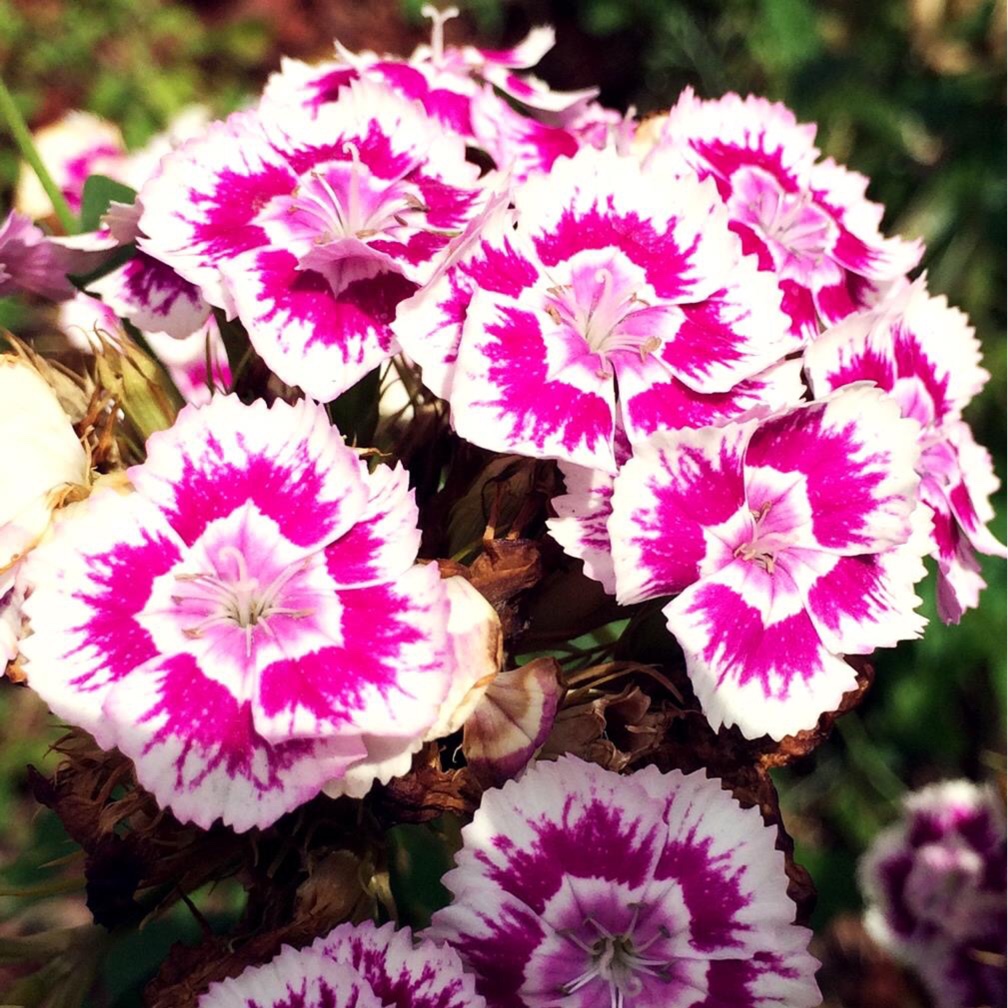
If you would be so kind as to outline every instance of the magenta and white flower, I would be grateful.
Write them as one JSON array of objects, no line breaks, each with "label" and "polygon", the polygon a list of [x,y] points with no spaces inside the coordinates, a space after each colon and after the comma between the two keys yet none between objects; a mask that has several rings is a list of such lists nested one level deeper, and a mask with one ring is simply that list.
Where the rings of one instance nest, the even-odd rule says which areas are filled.
[{"label": "magenta and white flower", "polygon": [[814,975],[818,964],[806,950],[811,932],[794,924],[795,906],[787,896],[784,857],[775,847],[775,833],[753,808],[743,810],[718,782],[699,773],[659,772],[654,766],[625,777],[566,755],[553,763],[536,763],[521,779],[486,793],[472,823],[463,829],[463,847],[443,882],[453,894],[452,903],[435,914],[427,936],[453,946],[477,977],[477,988],[491,1008],[716,1008],[811,1008],[821,1002]]},{"label": "magenta and white flower", "polygon": [[95,492],[84,509],[32,555],[27,577],[33,591],[24,608],[33,630],[23,649],[29,682],[58,715],[133,759],[139,781],[180,819],[207,827],[217,818],[239,830],[267,825],[352,771],[358,794],[399,766],[393,758],[414,751],[437,718],[456,671],[448,627],[449,599],[436,565],[417,565],[417,511],[402,467],[369,470],[329,424],[323,408],[309,402],[244,405],[230,395],[181,411],[174,426],[149,438],[147,461],[127,471],[135,493]]},{"label": "magenta and white flower", "polygon": [[758,255],[761,267],[776,274],[796,332],[809,340],[817,335],[821,323],[830,325],[875,299],[878,292],[916,266],[923,251],[921,243],[882,237],[879,228],[884,210],[864,197],[868,180],[829,159],[818,161],[814,125],[798,124],[792,112],[783,105],[752,96],[726,95],[717,100],[701,101],[688,87],[670,112],[659,133],[654,151],[678,155],[684,170],[715,179],[736,231],[746,252]]},{"label": "magenta and white flower", "polygon": [[[534,77],[514,73],[535,65],[554,44],[554,31],[546,26],[534,28],[524,40],[508,50],[483,50],[475,47],[444,45],[444,23],[459,14],[456,7],[440,10],[425,4],[421,12],[432,20],[432,43],[420,46],[406,59],[369,52],[354,53],[336,43],[338,59],[317,64],[285,59],[280,72],[271,76],[262,98],[266,108],[300,107],[313,112],[340,98],[341,92],[356,80],[370,80],[404,98],[419,102],[427,113],[448,130],[489,153],[499,168],[519,180],[535,169],[547,170],[559,155],[572,155],[584,142],[601,148],[621,125],[621,116],[592,102],[598,88],[559,93]],[[523,106],[523,112],[516,111],[500,94]]]},{"label": "magenta and white flower", "polygon": [[921,976],[938,1005],[949,1008],[1004,1004],[1006,996],[1005,954],[1006,950],[1006,840],[1004,803],[994,791],[961,779],[931,785],[905,797],[902,819],[878,835],[859,866],[859,880],[868,905],[865,922],[870,933]]},{"label": "magenta and white flower", "polygon": [[332,400],[397,350],[390,328],[396,304],[427,280],[442,250],[479,209],[482,192],[476,167],[466,162],[462,139],[447,134],[416,105],[366,81],[357,81],[313,116],[287,107],[282,117],[254,111],[237,113],[163,159],[158,174],[142,189],[141,247],[198,288],[207,302],[241,318],[256,349],[277,376],[320,400]]},{"label": "magenta and white flower", "polygon": [[344,924],[316,940],[312,946],[298,950],[286,945],[274,959],[262,966],[248,968],[237,977],[214,983],[199,999],[198,1008],[364,1008],[485,1008],[486,1002],[475,991],[473,978],[464,972],[457,953],[423,939],[415,943],[408,928],[396,930],[391,922],[379,927],[368,921],[358,925]]},{"label": "magenta and white flower", "polygon": [[971,430],[962,419],[962,410],[985,384],[990,375],[980,366],[980,346],[966,317],[941,297],[929,297],[923,278],[891,295],[873,310],[851,315],[806,349],[805,368],[814,393],[821,396],[852,382],[871,380],[897,400],[903,414],[916,420],[922,428],[922,451],[918,465],[923,499],[932,512],[933,553],[938,561],[937,601],[939,614],[946,623],[957,623],[965,610],[976,607],[984,583],[974,551],[1004,558],[1005,550],[985,526],[995,516],[988,497],[999,487],[988,452],[974,442]]},{"label": "magenta and white flower", "polygon": [[925,573],[921,558],[927,551],[926,516],[917,506],[919,425],[901,417],[898,405],[879,390],[863,384],[788,411],[707,428],[661,432],[637,447],[616,478],[608,529],[612,545],[617,599],[622,605],[677,594],[663,609],[670,629],[682,646],[695,692],[712,727],[736,724],[749,739],[766,734],[775,738],[813,727],[821,714],[836,708],[844,693],[856,687],[854,671],[842,658],[918,636],[925,621],[913,611],[920,603],[912,587]]},{"label": "magenta and white flower", "polygon": [[408,355],[422,366],[427,387],[451,402],[453,423],[461,436],[488,449],[556,459],[614,473],[614,437],[618,415],[632,443],[672,421],[681,387],[704,394],[725,393],[774,364],[795,347],[773,278],[758,271],[754,259],[743,256],[713,184],[684,179],[665,185],[658,160],[643,170],[633,158],[585,147],[574,158],[558,160],[549,175],[536,175],[512,193],[515,211],[495,206],[462,237],[434,281],[399,308],[394,329]]},{"label": "magenta and white flower", "polygon": [[[32,138],[41,159],[73,212],[79,212],[84,183],[91,174],[101,174],[127,183],[128,161],[125,145],[119,127],[89,112],[74,110],[67,113],[59,120],[37,131]],[[14,199],[15,208],[35,219],[47,217],[54,212],[49,198],[34,172],[27,164],[22,164]]]}]

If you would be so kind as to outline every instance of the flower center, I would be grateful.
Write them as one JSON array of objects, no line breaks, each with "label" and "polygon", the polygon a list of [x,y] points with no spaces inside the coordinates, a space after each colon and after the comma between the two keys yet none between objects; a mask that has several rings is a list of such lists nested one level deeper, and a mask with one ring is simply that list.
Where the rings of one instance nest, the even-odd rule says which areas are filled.
[{"label": "flower center", "polygon": [[811,194],[802,192],[787,192],[769,172],[753,167],[738,169],[732,180],[734,192],[729,202],[732,213],[761,234],[775,251],[778,267],[790,274],[799,274],[819,264],[831,246],[835,225],[829,216],[813,202]]},{"label": "flower center", "polygon": [[251,655],[253,633],[256,628],[272,633],[268,620],[276,616],[300,618],[310,615],[313,610],[283,606],[284,591],[291,579],[305,570],[312,558],[307,558],[282,568],[265,584],[249,572],[245,558],[241,551],[232,545],[226,545],[219,550],[218,569],[210,573],[182,573],[174,575],[179,586],[171,598],[185,616],[194,618],[195,622],[182,628],[188,638],[198,639],[213,627],[238,627],[244,631],[246,657]]},{"label": "flower center", "polygon": [[641,907],[636,904],[629,924],[622,934],[615,935],[592,917],[585,918],[584,927],[592,930],[597,937],[592,941],[587,941],[571,931],[566,932],[565,936],[588,955],[588,963],[585,971],[561,986],[561,994],[572,994],[597,980],[609,987],[610,1008],[631,1008],[633,999],[643,991],[642,975],[668,979],[669,965],[666,960],[649,957],[643,954],[659,940],[672,937],[667,928],[661,925],[651,938],[639,945],[634,940],[634,932]]},{"label": "flower center", "polygon": [[285,202],[284,212],[288,215],[290,226],[319,246],[348,238],[367,239],[411,224],[408,215],[425,213],[427,209],[416,187],[400,177],[392,180],[377,178],[362,164],[356,145],[347,142],[351,155],[350,161],[335,161],[314,169],[303,176],[296,190]]},{"label": "flower center", "polygon": [[[650,306],[638,296],[632,282],[615,274],[611,268],[575,268],[569,284],[557,285],[546,289],[545,310],[555,323],[573,331],[583,338],[590,352],[598,354],[602,359],[604,368],[608,363],[608,354],[628,350],[640,352],[642,359],[661,347],[661,340],[633,324],[634,317]],[[603,369],[600,374],[609,374]]]},{"label": "flower center", "polygon": [[752,537],[750,541],[741,544],[734,550],[734,556],[761,566],[768,574],[773,575],[778,551],[784,546],[778,533],[774,532],[767,533],[761,528],[772,506],[772,502],[768,501],[762,504],[758,510],[751,511],[754,524]]}]

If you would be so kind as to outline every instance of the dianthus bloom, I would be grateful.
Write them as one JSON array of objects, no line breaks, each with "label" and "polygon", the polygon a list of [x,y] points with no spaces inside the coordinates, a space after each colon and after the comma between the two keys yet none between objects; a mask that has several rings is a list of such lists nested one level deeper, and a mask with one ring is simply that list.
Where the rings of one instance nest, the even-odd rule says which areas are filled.
[{"label": "dianthus bloom", "polygon": [[472,823],[463,830],[463,847],[443,883],[453,892],[453,902],[435,914],[428,936],[452,945],[478,977],[477,986],[491,1008],[809,1008],[821,1002],[814,975],[817,963],[806,951],[811,932],[793,923],[795,907],[788,897],[784,858],[756,809],[743,810],[715,779],[649,768],[625,777],[566,755],[554,763],[536,763],[521,779],[486,793]]},{"label": "dianthus bloom", "polygon": [[75,264],[71,254],[50,239],[27,216],[12,210],[0,226],[0,296],[25,291],[53,300],[61,300],[74,295],[74,288],[67,278],[67,273]]},{"label": "dianthus bloom", "polygon": [[410,754],[434,724],[457,671],[447,624],[450,602],[436,565],[417,565],[417,513],[404,469],[379,466],[372,474],[313,402],[244,405],[230,395],[181,411],[173,428],[150,437],[147,460],[127,471],[135,493],[98,492],[33,555],[27,577],[33,591],[25,607],[33,633],[23,647],[29,683],[61,718],[90,731],[105,748],[116,746],[135,762],[138,780],[181,819],[207,827],[218,818],[240,830],[267,825],[323,788],[363,794],[374,780],[408,768]]},{"label": "dianthus bloom", "polygon": [[419,102],[427,113],[446,129],[488,154],[499,169],[518,181],[536,170],[548,170],[560,155],[572,156],[584,143],[600,148],[612,137],[632,130],[619,114],[592,101],[598,88],[558,93],[536,78],[514,72],[534,66],[554,44],[554,31],[546,26],[535,27],[524,40],[508,50],[484,50],[469,46],[444,45],[444,22],[458,15],[458,8],[437,9],[425,4],[421,12],[433,21],[431,44],[419,46],[408,59],[367,52],[353,53],[336,43],[338,60],[312,64],[286,59],[280,72],[271,76],[262,99],[266,108],[299,107],[313,113],[336,100],[353,81],[370,80],[407,99]]},{"label": "dianthus bloom", "polygon": [[913,611],[920,602],[912,587],[926,573],[920,558],[928,549],[923,512],[917,508],[918,424],[900,417],[899,406],[878,389],[862,384],[817,401],[770,416],[732,422],[720,427],[660,432],[639,446],[616,478],[608,529],[612,545],[617,600],[624,605],[678,593],[664,608],[668,626],[683,648],[694,689],[712,726],[737,724],[747,738],[768,734],[776,738],[810,727],[856,685],[854,671],[842,658],[918,636],[925,621]]},{"label": "dianthus bloom", "polygon": [[632,443],[667,422],[664,413],[677,411],[682,386],[700,393],[725,393],[777,362],[798,344],[790,337],[775,283],[742,253],[714,187],[686,178],[662,186],[659,163],[642,170],[635,159],[586,147],[571,159],[559,159],[549,175],[537,175],[513,191],[516,225],[506,207],[490,208],[487,220],[464,235],[435,281],[399,308],[394,328],[406,352],[422,367],[424,384],[451,403],[453,424],[465,439],[494,450],[562,460],[615,473],[614,440],[618,416]]},{"label": "dianthus bloom", "polygon": [[814,394],[821,396],[852,382],[872,380],[899,403],[903,415],[917,420],[922,430],[920,459],[921,495],[932,515],[932,552],[938,562],[937,599],[938,613],[945,622],[958,622],[964,611],[977,605],[983,584],[975,552],[1004,557],[1005,549],[984,526],[995,516],[988,497],[999,487],[988,452],[974,441],[971,430],[961,417],[963,409],[983,387],[990,375],[980,366],[980,346],[963,312],[949,306],[944,297],[929,297],[923,278],[892,294],[874,309],[850,316],[806,349],[805,368]]},{"label": "dianthus bloom", "polygon": [[369,921],[358,925],[344,924],[316,940],[311,947],[299,950],[287,946],[266,965],[248,968],[237,977],[212,984],[198,1001],[198,1008],[350,1008],[483,1008],[487,1003],[475,992],[473,978],[465,973],[457,953],[422,939],[415,946],[409,928],[395,930],[391,922],[379,928]]},{"label": "dianthus bloom", "polygon": [[466,161],[463,140],[447,134],[416,105],[368,81],[357,81],[313,116],[292,107],[273,115],[253,110],[237,113],[163,158],[156,176],[141,189],[140,247],[195,286],[207,302],[241,318],[254,347],[277,376],[319,400],[333,399],[398,350],[389,327],[397,303],[427,280],[441,251],[479,209],[482,191],[476,167]]},{"label": "dianthus bloom", "polygon": [[752,96],[743,99],[735,93],[710,101],[699,100],[690,88],[685,90],[659,130],[655,150],[677,155],[688,170],[714,179],[746,252],[758,255],[761,267],[776,274],[796,333],[812,339],[819,331],[820,323],[831,324],[874,299],[876,294],[917,265],[923,250],[920,243],[882,237],[879,231],[883,208],[864,198],[868,180],[829,159],[821,160],[814,145],[815,125],[800,124],[785,106]]},{"label": "dianthus bloom", "polygon": [[902,819],[878,836],[859,867],[859,879],[869,907],[865,923],[872,935],[920,974],[940,1008],[972,1008],[979,1005],[1004,1005],[1006,996],[1006,841],[1004,803],[993,791],[962,780],[931,785],[906,797]]}]

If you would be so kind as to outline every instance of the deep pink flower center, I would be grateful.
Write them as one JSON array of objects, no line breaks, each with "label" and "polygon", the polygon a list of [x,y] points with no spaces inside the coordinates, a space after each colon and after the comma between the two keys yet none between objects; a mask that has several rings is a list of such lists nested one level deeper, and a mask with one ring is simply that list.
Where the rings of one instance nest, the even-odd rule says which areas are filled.
[{"label": "deep pink flower center", "polygon": [[616,1008],[628,1008],[633,1003],[630,999],[640,994],[643,988],[642,976],[666,977],[670,967],[666,960],[650,957],[646,953],[659,940],[672,937],[667,928],[660,926],[651,937],[642,942],[634,935],[641,907],[635,904],[629,924],[621,934],[614,934],[593,917],[586,917],[580,929],[565,931],[563,936],[586,954],[585,970],[561,986],[561,993],[570,995],[596,981],[608,987],[610,1004]]},{"label": "deep pink flower center", "polygon": [[417,186],[404,178],[384,179],[374,176],[362,163],[354,146],[348,144],[353,155],[352,160],[331,162],[317,167],[305,175],[292,195],[285,199],[285,211],[290,217],[290,224],[319,246],[347,238],[366,239],[398,229],[417,225],[416,217],[425,213],[426,209]]},{"label": "deep pink flower center", "polygon": [[[749,512],[752,524],[750,535],[734,549],[734,556],[762,567],[768,574],[773,575],[780,555],[792,545],[792,536],[786,507],[781,507],[782,502],[774,502],[768,500]],[[772,511],[777,512],[771,516]]]},{"label": "deep pink flower center", "polygon": [[269,572],[269,579],[251,574],[242,551],[228,544],[220,549],[216,569],[206,572],[176,574],[177,589],[172,598],[182,618],[188,622],[182,629],[187,637],[197,639],[213,628],[238,628],[244,632],[246,656],[251,654],[253,635],[256,628],[270,632],[269,619],[278,616],[300,618],[311,615],[312,610],[284,605],[284,597],[292,579],[304,572],[311,561],[311,557]]},{"label": "deep pink flower center", "polygon": [[600,355],[604,361],[609,354],[627,350],[639,352],[642,357],[661,347],[661,341],[633,324],[634,316],[650,307],[639,295],[633,278],[619,273],[615,267],[582,266],[572,269],[570,283],[550,287],[547,291],[545,310],[556,323],[574,332],[584,340],[589,351]]},{"label": "deep pink flower center", "polygon": [[806,192],[789,192],[768,171],[752,166],[738,168],[732,177],[733,192],[728,204],[733,217],[752,228],[764,239],[774,252],[779,266],[793,265],[798,267],[813,268],[819,264],[833,244],[835,224],[826,212],[814,203],[812,196]]}]

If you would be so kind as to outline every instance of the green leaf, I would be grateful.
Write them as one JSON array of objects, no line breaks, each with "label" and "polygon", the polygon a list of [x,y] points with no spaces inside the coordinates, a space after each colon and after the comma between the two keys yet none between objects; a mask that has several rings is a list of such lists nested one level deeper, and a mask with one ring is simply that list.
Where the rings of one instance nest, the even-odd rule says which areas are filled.
[{"label": "green leaf", "polygon": [[99,227],[100,219],[107,211],[112,201],[130,204],[135,201],[136,191],[124,184],[97,173],[87,178],[83,187],[81,211],[80,217],[82,230],[86,232],[95,230]]}]

